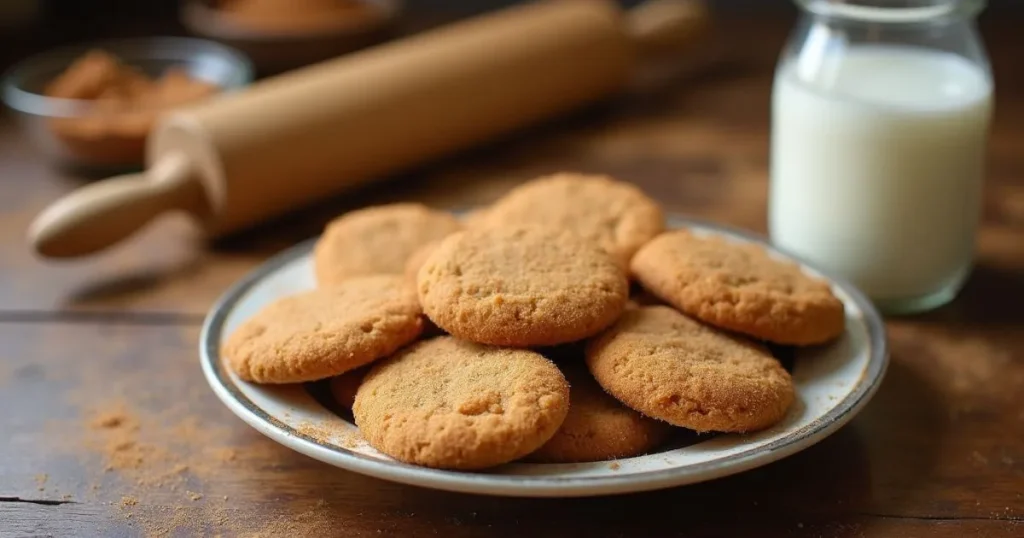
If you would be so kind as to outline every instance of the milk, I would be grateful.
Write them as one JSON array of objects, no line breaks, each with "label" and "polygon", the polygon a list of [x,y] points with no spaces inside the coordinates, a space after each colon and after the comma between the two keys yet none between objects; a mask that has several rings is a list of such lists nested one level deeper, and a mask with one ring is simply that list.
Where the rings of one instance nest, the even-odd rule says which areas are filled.
[{"label": "milk", "polygon": [[970,268],[981,201],[983,165],[992,91],[987,73],[955,54],[898,46],[864,45],[816,58],[813,73],[797,58],[779,67],[773,95],[769,224],[772,241],[850,280],[873,299],[884,302],[918,298],[960,285]]}]

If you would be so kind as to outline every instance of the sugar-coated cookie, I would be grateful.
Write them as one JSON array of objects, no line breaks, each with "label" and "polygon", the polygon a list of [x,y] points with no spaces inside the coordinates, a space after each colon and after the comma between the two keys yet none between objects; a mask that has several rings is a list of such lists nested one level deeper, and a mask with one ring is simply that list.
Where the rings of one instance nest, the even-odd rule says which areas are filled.
[{"label": "sugar-coated cookie", "polygon": [[415,283],[419,270],[429,256],[440,244],[441,240],[436,240],[428,243],[415,250],[408,259],[406,264],[404,273],[406,277],[410,282]]},{"label": "sugar-coated cookie", "polygon": [[519,347],[549,346],[579,340],[597,333],[615,320],[624,308],[629,293],[627,275],[611,256],[595,245],[569,232],[534,226],[511,226],[465,230],[447,237],[428,257],[419,271],[417,282],[419,298],[426,314],[438,327],[455,336],[479,343]]},{"label": "sugar-coated cookie", "polygon": [[587,345],[586,363],[597,381],[607,392],[628,406],[648,416],[697,431],[744,432],[767,428],[782,419],[795,398],[795,390],[790,375],[761,345],[702,324],[664,305],[628,309],[614,326]]},{"label": "sugar-coated cookie", "polygon": [[460,229],[462,225],[453,215],[416,203],[397,203],[370,207],[349,212],[331,221],[314,247],[314,265],[317,282],[322,286],[333,285],[352,277],[379,274],[403,274],[409,257],[424,244],[440,239]]},{"label": "sugar-coated cookie", "polygon": [[338,375],[388,355],[417,338],[423,329],[421,310],[414,291],[402,276],[370,276],[350,279],[333,287],[313,290],[282,298],[268,305],[240,325],[225,342],[222,353],[228,365],[244,380],[262,383],[292,383],[318,380]]},{"label": "sugar-coated cookie", "polygon": [[617,259],[623,266],[627,266],[632,255],[645,243],[664,230],[665,217],[659,205],[634,185],[605,176],[570,173],[558,173],[533,180],[512,189],[479,216],[473,218],[473,227],[482,226],[532,224],[549,226],[561,230],[569,230],[598,244]]},{"label": "sugar-coated cookie", "polygon": [[446,336],[418,342],[390,358],[375,364],[359,388],[353,408],[354,418],[363,435],[374,448],[400,461],[436,468],[455,469],[481,469],[516,460],[532,452],[550,439],[562,423],[569,408],[569,386],[561,372],[552,362],[533,351],[500,348],[471,343]]},{"label": "sugar-coated cookie", "polygon": [[754,244],[732,242],[719,237],[699,237],[684,229],[663,234],[645,245],[634,257],[631,264],[631,273],[646,289],[682,311],[712,325],[780,344],[805,345],[824,343],[840,335],[844,331],[845,317],[843,304],[832,292],[828,284],[803,273],[797,265],[770,257],[762,247]]},{"label": "sugar-coated cookie", "polygon": [[591,375],[582,361],[582,357],[577,356],[575,361],[563,360],[557,363],[570,384],[570,405],[568,414],[561,426],[551,439],[527,458],[532,461],[554,463],[569,463],[601,461],[635,456],[650,452],[667,438],[673,428],[666,423],[649,418],[625,406],[604,392]]}]

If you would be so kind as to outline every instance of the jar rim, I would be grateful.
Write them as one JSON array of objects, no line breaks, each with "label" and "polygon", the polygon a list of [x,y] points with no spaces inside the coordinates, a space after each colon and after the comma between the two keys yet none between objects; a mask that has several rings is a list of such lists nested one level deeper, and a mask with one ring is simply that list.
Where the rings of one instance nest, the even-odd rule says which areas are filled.
[{"label": "jar rim", "polygon": [[907,0],[897,3],[875,0],[794,0],[804,11],[818,16],[864,22],[883,23],[917,23],[952,17],[963,18],[974,16],[984,8],[987,0]]}]

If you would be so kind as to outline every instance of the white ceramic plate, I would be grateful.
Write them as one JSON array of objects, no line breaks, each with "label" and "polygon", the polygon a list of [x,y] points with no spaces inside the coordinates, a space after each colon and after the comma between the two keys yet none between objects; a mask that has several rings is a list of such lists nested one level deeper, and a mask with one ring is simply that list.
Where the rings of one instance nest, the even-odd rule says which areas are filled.
[{"label": "white ceramic plate", "polygon": [[[242,420],[272,439],[303,454],[344,469],[392,481],[440,489],[482,494],[545,497],[583,496],[642,491],[694,483],[733,474],[773,462],[815,444],[845,424],[867,403],[881,382],[888,362],[884,325],[870,302],[851,285],[801,264],[807,272],[829,278],[837,295],[845,304],[847,320],[846,332],[838,341],[826,346],[792,350],[789,362],[797,390],[797,400],[785,420],[771,429],[747,435],[683,436],[659,452],[639,457],[585,464],[539,464],[513,463],[483,472],[459,472],[429,469],[398,462],[377,452],[363,441],[348,416],[330,411],[321,383],[298,386],[263,386],[246,383],[222,366],[219,350],[222,339],[270,300],[314,287],[310,240],[279,254],[240,281],[221,298],[206,319],[201,336],[200,352],[204,374],[218,397]],[[740,241],[766,242],[752,235],[714,225],[672,217],[671,227],[688,227],[699,233],[718,234]],[[793,258],[771,249],[779,257]]]}]

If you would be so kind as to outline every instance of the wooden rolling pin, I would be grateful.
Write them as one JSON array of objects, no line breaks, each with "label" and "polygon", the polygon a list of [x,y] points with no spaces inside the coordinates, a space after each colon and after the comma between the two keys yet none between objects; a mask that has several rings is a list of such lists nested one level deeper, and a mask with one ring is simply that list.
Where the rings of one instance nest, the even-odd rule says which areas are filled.
[{"label": "wooden rolling pin", "polygon": [[239,93],[223,96],[164,116],[148,137],[145,172],[102,180],[76,190],[44,210],[30,227],[28,240],[39,254],[51,257],[74,257],[93,253],[130,236],[156,216],[169,211],[184,211],[196,217],[210,238],[228,234],[360,184],[492,138],[613,94],[625,86],[637,60],[660,51],[682,52],[705,30],[709,14],[700,0],[651,0],[625,13],[611,0],[548,0],[491,13],[261,81]]}]

